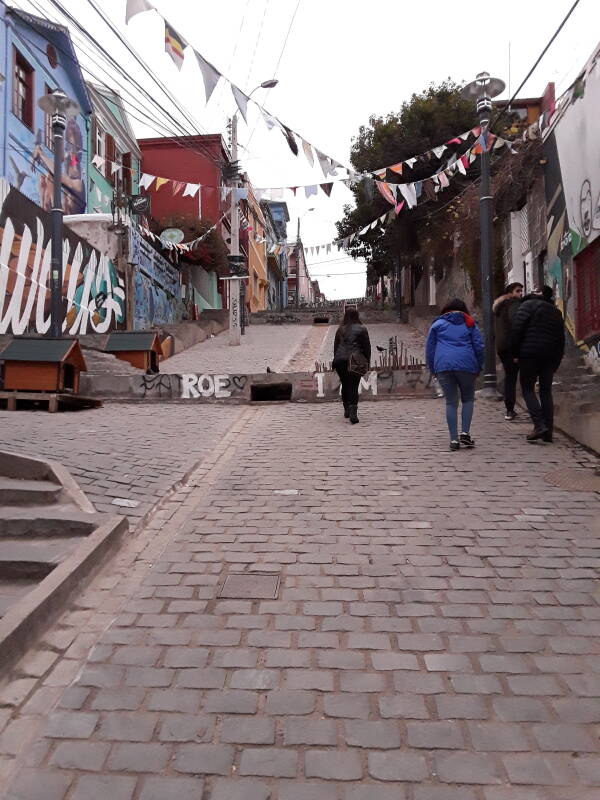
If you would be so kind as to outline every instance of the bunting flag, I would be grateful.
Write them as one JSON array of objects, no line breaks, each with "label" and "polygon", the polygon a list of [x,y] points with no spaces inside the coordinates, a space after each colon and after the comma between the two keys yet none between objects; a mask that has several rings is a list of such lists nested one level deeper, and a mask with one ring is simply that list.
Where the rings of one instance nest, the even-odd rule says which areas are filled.
[{"label": "bunting flag", "polygon": [[149,174],[145,173],[141,175],[139,182],[139,189],[149,189],[156,177],[156,176]]},{"label": "bunting flag", "polygon": [[332,181],[327,183],[324,183],[320,184],[320,186],[324,193],[330,198],[331,194],[333,185]]},{"label": "bunting flag", "polygon": [[390,203],[391,205],[395,205],[395,198],[388,184],[383,182],[377,182],[376,184],[379,191],[386,201]]},{"label": "bunting flag", "polygon": [[161,177],[157,177],[156,180],[156,191],[157,191],[165,184],[171,181],[169,179]]},{"label": "bunting flag", "polygon": [[165,50],[170,56],[178,69],[181,70],[184,60],[184,49],[187,45],[184,39],[165,21]]},{"label": "bunting flag", "polygon": [[330,159],[326,155],[316,148],[314,148],[320,165],[322,170],[325,177],[328,177],[330,169],[330,163],[331,165]]},{"label": "bunting flag", "polygon": [[272,130],[273,128],[277,126],[277,122],[274,117],[271,116],[264,108],[260,107],[260,110],[268,130]]},{"label": "bunting flag", "polygon": [[318,190],[317,189],[317,185],[307,185],[309,186],[305,186],[305,194],[306,198],[308,198],[313,195],[316,195]]},{"label": "bunting flag", "polygon": [[175,196],[179,194],[183,189],[186,184],[184,183],[186,182],[178,181],[173,181],[173,187],[172,192],[173,190],[173,196]]},{"label": "bunting flag", "polygon": [[279,121],[280,126],[283,134],[293,154],[297,156],[299,152],[297,143],[296,142],[293,131]]},{"label": "bunting flag", "polygon": [[200,188],[200,184],[191,183],[187,183],[185,190],[183,193],[183,197],[189,196],[190,197],[195,197]]},{"label": "bunting flag", "polygon": [[235,85],[231,84],[231,90],[239,110],[245,122],[247,122],[247,108],[249,97],[244,93]]},{"label": "bunting flag", "polygon": [[105,161],[103,157],[99,155],[95,155],[93,158],[91,163],[98,169],[100,170],[104,167]]},{"label": "bunting flag", "polygon": [[111,175],[115,175],[114,174],[122,169],[122,164],[116,162],[112,162],[111,165]]},{"label": "bunting flag", "polygon": [[307,159],[311,166],[314,166],[314,157],[311,144],[302,138],[302,144],[303,150]]},{"label": "bunting flag", "polygon": [[147,0],[127,0],[125,19],[127,25],[131,18],[137,14],[147,11],[154,10],[154,6]]},{"label": "bunting flag", "polygon": [[202,74],[205,90],[205,102],[208,103],[213,92],[221,76],[220,72],[198,52],[194,50],[195,55]]}]

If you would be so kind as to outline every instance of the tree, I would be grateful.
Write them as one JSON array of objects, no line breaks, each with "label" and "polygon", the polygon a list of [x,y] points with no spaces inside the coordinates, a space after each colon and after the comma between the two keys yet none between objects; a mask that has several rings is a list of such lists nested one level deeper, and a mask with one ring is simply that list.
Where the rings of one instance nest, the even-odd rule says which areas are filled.
[{"label": "tree", "polygon": [[[357,172],[367,172],[394,164],[435,147],[476,125],[475,105],[461,96],[458,84],[448,79],[438,85],[432,84],[419,94],[413,94],[409,101],[403,103],[399,112],[382,117],[371,116],[368,126],[361,126],[352,144],[351,163]],[[381,275],[387,274],[393,266],[399,253],[416,254],[419,250],[419,226],[423,219],[432,210],[432,203],[421,203],[411,211],[403,210],[393,222],[382,231],[375,229],[348,246],[347,251],[355,258],[364,258],[368,265],[367,281],[373,285]],[[339,237],[344,237],[359,230],[378,216],[390,210],[392,206],[375,190],[373,181],[363,180],[352,187],[356,207],[345,206],[343,218],[337,224]],[[410,174],[393,178],[398,182],[414,182],[430,176],[442,162],[433,156],[425,162],[416,163]],[[455,176],[448,188],[438,194],[438,202],[448,202],[476,176],[477,171],[470,171],[468,177]]]}]

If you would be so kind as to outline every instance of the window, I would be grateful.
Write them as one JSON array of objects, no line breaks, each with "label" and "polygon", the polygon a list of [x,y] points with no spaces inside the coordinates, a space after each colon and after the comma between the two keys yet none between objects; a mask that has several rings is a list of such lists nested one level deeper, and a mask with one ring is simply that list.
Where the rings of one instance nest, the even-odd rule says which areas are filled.
[{"label": "window", "polygon": [[14,48],[13,53],[13,112],[28,128],[33,128],[33,80],[34,70],[19,51]]},{"label": "window", "polygon": [[[53,150],[53,141],[52,122],[52,118],[50,114],[45,114],[44,137],[44,144],[48,149]],[[52,93],[52,90],[46,83],[45,88],[45,94],[48,95]]]}]

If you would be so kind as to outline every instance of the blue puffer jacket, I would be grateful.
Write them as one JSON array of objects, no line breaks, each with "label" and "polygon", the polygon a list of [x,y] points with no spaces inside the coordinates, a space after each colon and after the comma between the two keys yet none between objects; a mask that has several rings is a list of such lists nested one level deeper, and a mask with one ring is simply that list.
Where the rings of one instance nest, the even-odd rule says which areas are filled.
[{"label": "blue puffer jacket", "polygon": [[436,319],[431,326],[426,343],[426,359],[429,370],[433,373],[437,373],[445,371],[463,371],[476,374],[480,372],[483,366],[484,358],[484,348],[481,335],[473,319],[469,316],[458,311],[451,311]]}]

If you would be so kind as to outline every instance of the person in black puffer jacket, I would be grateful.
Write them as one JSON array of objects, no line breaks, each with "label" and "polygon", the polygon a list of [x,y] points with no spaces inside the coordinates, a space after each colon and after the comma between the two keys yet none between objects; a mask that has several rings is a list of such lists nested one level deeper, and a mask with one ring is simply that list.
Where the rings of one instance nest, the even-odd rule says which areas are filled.
[{"label": "person in black puffer jacket", "polygon": [[517,281],[508,285],[502,295],[496,299],[493,305],[493,310],[495,325],[495,336],[497,353],[502,363],[505,375],[504,384],[505,419],[510,421],[516,418],[515,406],[516,400],[516,391],[519,369],[518,363],[515,363],[511,350],[512,322],[522,302],[523,285]]},{"label": "person in black puffer jacket", "polygon": [[371,346],[368,331],[361,323],[360,317],[357,309],[350,307],[345,310],[343,321],[335,334],[333,366],[339,376],[342,388],[342,399],[344,407],[344,416],[349,419],[352,424],[358,423],[357,409],[359,400],[359,387],[361,376],[349,371],[349,361],[353,352],[360,352],[370,363],[371,353]]},{"label": "person in black puffer jacket", "polygon": [[[553,377],[563,358],[565,345],[565,331],[564,322],[561,312],[556,308],[551,287],[544,285],[541,295],[527,295],[513,319],[512,340],[513,357],[518,361],[520,372],[522,393],[534,426],[533,430],[527,437],[528,441],[542,440],[552,442],[553,420],[553,408],[552,387]],[[539,380],[539,401],[535,392],[535,383]]]}]

